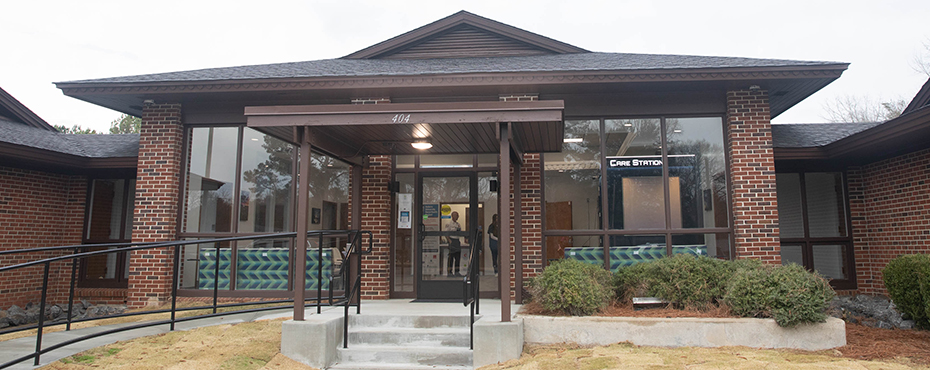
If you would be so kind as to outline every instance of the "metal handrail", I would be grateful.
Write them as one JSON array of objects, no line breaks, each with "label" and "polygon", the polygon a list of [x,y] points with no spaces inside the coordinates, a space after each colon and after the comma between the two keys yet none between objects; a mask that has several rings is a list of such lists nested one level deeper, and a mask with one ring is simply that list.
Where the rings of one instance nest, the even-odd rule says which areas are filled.
[{"label": "metal handrail", "polygon": [[482,236],[482,231],[478,228],[474,233],[472,238],[469,267],[468,271],[464,279],[463,290],[463,304],[470,307],[470,349],[474,349],[474,329],[475,315],[479,313],[479,268],[478,270],[479,261],[478,256],[483,251],[482,246],[483,241]]},{"label": "metal handrail", "polygon": [[[0,370],[29,359],[34,359],[34,365],[38,367],[41,355],[53,350],[89,339],[124,331],[167,324],[173,332],[176,323],[212,317],[248,312],[258,312],[283,308],[288,306],[264,307],[218,313],[218,308],[237,307],[265,304],[294,303],[293,299],[225,304],[218,304],[218,287],[219,273],[214,274],[214,290],[212,306],[177,308],[177,297],[180,275],[180,262],[181,246],[196,244],[214,244],[217,257],[216,268],[218,269],[220,244],[229,241],[268,239],[296,238],[297,232],[264,234],[208,239],[203,239],[154,243],[113,243],[46,247],[8,251],[1,251],[0,255],[33,253],[60,250],[73,250],[73,254],[35,260],[8,266],[0,267],[0,273],[35,266],[44,266],[38,321],[36,325],[18,326],[13,329],[0,331],[0,335],[25,330],[37,329],[35,351],[31,353],[0,365]],[[174,247],[174,264],[173,268],[171,309],[144,311],[77,320],[73,320],[72,314],[74,303],[74,297],[77,263],[81,259],[99,255],[170,247]],[[361,254],[371,253],[372,247],[372,235],[371,231],[349,230],[318,230],[306,232],[308,236],[317,236],[320,243],[318,247],[322,262],[322,238],[343,235],[351,242],[346,251],[339,274],[343,281],[349,281],[350,270],[345,269],[346,262],[355,254],[357,264],[355,283],[351,292],[344,288],[342,295],[335,296],[334,292],[333,275],[329,277],[328,296],[328,306],[343,304],[348,315],[348,305],[356,305],[360,314],[361,290]],[[71,330],[71,323],[113,318],[154,314],[170,312],[170,319],[143,323],[104,331],[75,338],[43,348],[42,339],[44,328],[65,324],[66,331]],[[50,269],[52,263],[71,259],[71,278],[66,321],[49,324],[45,324],[45,312]],[[324,303],[322,291],[323,280],[322,263],[318,263],[317,280],[317,295],[314,303],[303,302],[304,307],[317,306],[319,310]],[[213,313],[177,319],[176,312],[211,309]],[[363,251],[361,245],[363,233],[369,236],[369,244],[367,251]],[[81,252],[80,248],[107,247],[112,249]],[[295,269],[295,273],[306,273],[306,269]],[[292,250],[301,250],[292,243]],[[294,286],[294,289],[306,289]]]}]

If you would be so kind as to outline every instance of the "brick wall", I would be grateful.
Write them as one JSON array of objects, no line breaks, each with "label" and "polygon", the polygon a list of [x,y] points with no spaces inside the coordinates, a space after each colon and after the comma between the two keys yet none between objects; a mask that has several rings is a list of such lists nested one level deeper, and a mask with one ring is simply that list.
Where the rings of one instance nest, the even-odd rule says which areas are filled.
[{"label": "brick wall", "polygon": [[521,170],[521,180],[522,230],[523,270],[522,274],[524,287],[528,286],[529,278],[534,277],[542,271],[543,267],[542,242],[542,215],[540,154],[524,154],[524,164]]},{"label": "brick wall", "polygon": [[[0,166],[0,189],[4,190],[0,198],[0,250],[7,250],[80,244],[86,198],[87,179],[82,176],[62,175]],[[8,272],[0,275],[0,308],[6,308],[14,304],[22,306],[29,302],[40,303],[43,267],[37,266]],[[48,301],[53,304],[66,302],[68,294],[71,262],[59,262],[51,265]],[[0,266],[8,266],[29,261],[57,256],[71,252],[46,252],[38,254],[0,256]]]},{"label": "brick wall", "polygon": [[903,155],[848,170],[848,182],[859,291],[864,294],[887,294],[882,281],[882,270],[891,259],[904,254],[930,253],[930,148]]},{"label": "brick wall", "polygon": [[770,116],[767,92],[762,90],[727,91],[727,129],[732,191],[731,198],[733,207],[734,233],[737,258],[755,258],[771,264],[781,264],[775,175]]},{"label": "brick wall", "polygon": [[[176,231],[180,175],[183,169],[181,163],[182,136],[181,109],[180,104],[149,104],[143,110],[137,171],[136,194],[132,238],[133,242],[162,242],[176,240]],[[131,254],[128,288],[128,305],[133,308],[166,301],[170,296],[173,259],[173,247],[163,249],[136,251]]]},{"label": "brick wall", "polygon": [[389,281],[390,261],[390,216],[391,196],[387,186],[391,178],[392,164],[391,155],[370,156],[370,165],[362,169],[361,229],[371,231],[373,239],[373,249],[372,253],[363,257],[362,280],[362,289],[363,299],[388,299],[390,291]]}]

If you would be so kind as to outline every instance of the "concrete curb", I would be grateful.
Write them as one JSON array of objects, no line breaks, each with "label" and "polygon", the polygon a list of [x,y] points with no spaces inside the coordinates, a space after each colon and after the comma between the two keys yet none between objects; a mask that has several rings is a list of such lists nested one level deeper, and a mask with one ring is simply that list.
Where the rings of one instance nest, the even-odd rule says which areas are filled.
[{"label": "concrete curb", "polygon": [[845,324],[841,319],[829,318],[823,323],[799,325],[793,328],[781,328],[771,319],[737,318],[642,318],[620,317],[557,317],[520,315],[524,323],[524,336],[526,343],[548,344],[565,343],[576,343],[582,345],[607,345],[620,342],[630,342],[636,345],[674,347],[709,347],[742,346],[761,348],[790,348],[806,350],[823,350],[846,345]]}]

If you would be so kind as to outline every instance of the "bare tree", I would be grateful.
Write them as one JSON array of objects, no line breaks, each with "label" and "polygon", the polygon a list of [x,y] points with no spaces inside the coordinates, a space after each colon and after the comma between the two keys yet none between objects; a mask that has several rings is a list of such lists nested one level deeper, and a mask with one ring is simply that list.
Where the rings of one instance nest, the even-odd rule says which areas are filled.
[{"label": "bare tree", "polygon": [[824,111],[824,118],[831,122],[844,123],[873,122],[883,122],[895,118],[901,114],[908,104],[906,100],[902,99],[898,99],[882,102],[866,95],[861,96],[851,95],[837,96],[833,101],[826,102],[823,107]]},{"label": "bare tree", "polygon": [[922,41],[923,49],[916,54],[915,55],[911,62],[911,67],[917,72],[925,75],[930,77],[930,38],[929,38],[923,42]]}]

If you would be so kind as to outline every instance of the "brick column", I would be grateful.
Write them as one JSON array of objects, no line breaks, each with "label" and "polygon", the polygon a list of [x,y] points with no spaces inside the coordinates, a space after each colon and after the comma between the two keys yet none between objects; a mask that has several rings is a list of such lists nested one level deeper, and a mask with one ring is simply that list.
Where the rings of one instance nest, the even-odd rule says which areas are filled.
[{"label": "brick column", "polygon": [[541,175],[540,160],[541,154],[524,154],[524,164],[521,170],[522,220],[522,277],[523,285],[528,285],[529,280],[539,274],[543,268],[542,243],[542,220]]},{"label": "brick column", "polygon": [[731,198],[733,215],[736,258],[756,258],[770,264],[781,264],[775,173],[770,115],[767,91],[756,89],[754,90],[727,91],[728,152],[732,190]]},{"label": "brick column", "polygon": [[[180,104],[149,104],[143,110],[137,173],[135,207],[133,221],[132,242],[164,242],[176,240],[178,203],[180,195],[179,179],[183,168],[181,161],[183,129]],[[170,299],[173,262],[173,247],[132,252],[130,261],[127,305],[132,308],[158,304]]]},{"label": "brick column", "polygon": [[373,242],[373,249],[372,253],[363,257],[362,275],[362,291],[363,299],[388,299],[390,290],[389,264],[390,260],[390,234],[391,194],[388,190],[388,183],[391,179],[392,163],[391,156],[387,155],[370,156],[370,165],[362,170],[361,228],[372,232]]}]

